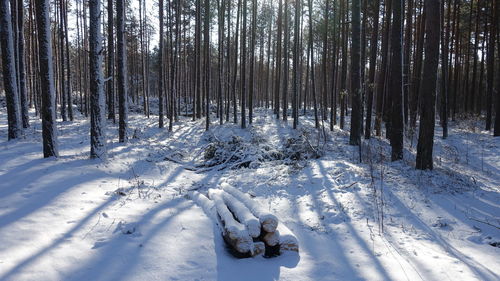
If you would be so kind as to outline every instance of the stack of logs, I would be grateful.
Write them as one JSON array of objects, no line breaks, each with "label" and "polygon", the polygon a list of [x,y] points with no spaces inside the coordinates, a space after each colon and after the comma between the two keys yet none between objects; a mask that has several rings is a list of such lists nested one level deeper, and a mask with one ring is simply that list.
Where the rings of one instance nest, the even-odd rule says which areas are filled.
[{"label": "stack of logs", "polygon": [[277,217],[264,210],[259,204],[250,197],[237,189],[226,184],[222,184],[222,189],[209,189],[207,197],[196,191],[191,193],[190,197],[199,205],[216,221],[224,239],[228,245],[234,256],[241,257],[250,257],[260,255],[270,257],[279,255],[286,251],[291,251],[298,252],[298,243],[297,239],[287,227],[278,223]]}]

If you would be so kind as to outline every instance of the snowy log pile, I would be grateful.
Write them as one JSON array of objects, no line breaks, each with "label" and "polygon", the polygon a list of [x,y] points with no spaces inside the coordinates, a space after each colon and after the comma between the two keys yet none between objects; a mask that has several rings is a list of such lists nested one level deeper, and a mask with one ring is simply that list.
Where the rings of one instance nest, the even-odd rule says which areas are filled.
[{"label": "snowy log pile", "polygon": [[288,228],[282,224],[279,224],[277,217],[264,210],[259,203],[255,201],[247,195],[237,189],[226,184],[222,184],[222,189],[210,189],[208,192],[208,197],[196,191],[190,193],[190,198],[198,204],[216,223],[225,241],[235,256],[240,257],[248,257],[262,255],[269,257],[279,255],[286,251],[291,251],[298,252],[298,240]]}]

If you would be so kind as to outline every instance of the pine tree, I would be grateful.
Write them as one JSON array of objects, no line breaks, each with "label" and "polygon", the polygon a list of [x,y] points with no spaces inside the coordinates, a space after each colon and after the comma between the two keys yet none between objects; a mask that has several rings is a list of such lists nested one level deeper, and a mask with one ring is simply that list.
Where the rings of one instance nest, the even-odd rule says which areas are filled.
[{"label": "pine tree", "polygon": [[116,2],[116,12],[117,18],[116,22],[117,26],[116,30],[117,32],[117,70],[118,74],[117,76],[118,90],[119,112],[119,142],[125,142],[127,138],[128,98],[127,87],[127,67],[126,58],[127,54],[126,50],[125,27],[125,11],[124,7],[125,3],[125,0],[120,0]]},{"label": "pine tree", "polygon": [[109,80],[107,80],[107,97],[108,119],[113,120],[113,124],[116,121],[115,116],[115,86],[114,56],[114,39],[113,34],[114,30],[113,9],[113,0],[107,0],[107,75]]},{"label": "pine tree", "polygon": [[361,145],[362,121],[361,93],[360,68],[360,54],[361,56],[360,42],[361,38],[360,33],[360,0],[352,0],[352,37],[351,60],[351,87],[352,105],[351,124],[349,145]]},{"label": "pine tree", "polygon": [[8,123],[8,140],[15,139],[21,136],[21,131],[20,126],[21,124],[19,108],[19,99],[16,75],[16,70],[14,48],[14,39],[12,27],[11,16],[9,5],[9,0],[0,0],[0,36],[2,56],[3,77],[7,103]]},{"label": "pine tree", "polygon": [[90,71],[90,122],[91,126],[90,131],[90,144],[91,148],[90,153],[90,158],[106,158],[106,150],[105,146],[106,140],[105,134],[104,101],[104,80],[101,66],[103,61],[102,56],[101,14],[101,0],[89,0],[89,6],[90,26],[89,35],[90,55],[89,53]]},{"label": "pine tree", "polygon": [[43,148],[44,158],[55,156],[53,157],[58,157],[57,128],[55,122],[56,122],[55,111],[55,92],[53,66],[52,55],[52,41],[50,29],[49,8],[49,0],[36,1],[36,17],[38,40],[39,69],[40,77],[41,103],[42,130]]},{"label": "pine tree", "polygon": [[403,96],[402,71],[402,34],[401,21],[402,1],[394,0],[392,4],[393,21],[391,35],[391,52],[392,54],[391,59],[390,90],[391,102],[392,100],[391,111],[390,130],[391,156],[392,161],[403,159],[403,133],[404,129],[403,114],[403,104],[402,100]]},{"label": "pine tree", "polygon": [[420,90],[420,95],[422,99],[420,114],[420,122],[416,161],[416,169],[424,170],[427,169],[433,169],[433,162],[432,158],[435,120],[435,104],[437,72],[439,57],[440,25],[440,1],[436,0],[425,0],[424,8],[426,13],[425,28],[426,37],[425,42],[425,55],[422,79]]}]

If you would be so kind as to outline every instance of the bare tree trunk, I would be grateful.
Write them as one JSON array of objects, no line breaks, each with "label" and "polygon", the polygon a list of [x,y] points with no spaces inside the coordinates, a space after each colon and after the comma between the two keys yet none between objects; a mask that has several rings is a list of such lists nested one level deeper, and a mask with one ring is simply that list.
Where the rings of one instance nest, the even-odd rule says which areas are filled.
[{"label": "bare tree trunk", "polygon": [[9,0],[0,0],[0,35],[2,59],[3,77],[7,105],[8,125],[8,140],[19,138],[22,132],[20,128],[21,122],[20,118],[19,105],[18,87],[16,76],[16,72],[14,48],[14,34],[13,34],[10,10],[9,5]]},{"label": "bare tree trunk", "polygon": [[[295,21],[294,44],[294,49],[293,72],[293,98],[292,102],[293,118],[293,128],[296,129],[298,124],[298,102],[299,80],[299,40],[300,32],[299,34],[300,20],[300,0],[295,0]],[[325,75],[326,78],[326,72]]]},{"label": "bare tree trunk", "polygon": [[391,74],[390,85],[392,106],[391,104],[390,140],[392,149],[391,154],[391,160],[394,161],[403,159],[403,134],[404,130],[403,113],[403,104],[402,100],[403,96],[402,71],[402,28],[401,23],[402,1],[395,0],[392,4],[393,22],[391,36],[391,51],[392,55],[391,60]]},{"label": "bare tree trunk", "polygon": [[18,68],[17,70],[19,74],[18,76],[19,94],[21,111],[22,123],[23,128],[29,128],[29,114],[28,101],[26,87],[26,67],[25,58],[24,19],[24,5],[23,0],[17,0],[17,41],[18,63]]},{"label": "bare tree trunk", "polygon": [[360,94],[361,87],[360,74],[360,57],[361,53],[360,44],[361,37],[360,36],[360,0],[352,0],[352,36],[351,59],[351,89],[352,105],[351,124],[349,145],[361,145],[362,122],[361,92]]},{"label": "bare tree trunk", "polygon": [[426,15],[425,30],[426,35],[425,46],[425,56],[422,82],[420,88],[422,100],[422,104],[420,112],[420,121],[419,136],[417,148],[416,165],[416,169],[424,170],[427,169],[433,169],[433,161],[432,157],[433,151],[434,127],[435,121],[435,97],[437,74],[437,70],[439,59],[440,22],[440,0],[425,0],[425,11]]},{"label": "bare tree trunk", "polygon": [[373,94],[375,87],[375,75],[377,56],[378,35],[379,15],[380,0],[376,0],[372,2],[373,6],[372,8],[373,14],[373,23],[371,36],[370,43],[370,57],[369,80],[367,100],[367,110],[365,130],[365,139],[369,139],[371,136],[371,124],[373,104]]},{"label": "bare tree trunk", "polygon": [[126,142],[127,136],[128,101],[127,84],[127,70],[126,55],[127,57],[126,46],[125,31],[124,27],[125,21],[124,0],[120,0],[116,2],[117,26],[117,69],[118,73],[117,77],[118,87],[119,113],[119,142]]},{"label": "bare tree trunk", "polygon": [[59,155],[58,151],[57,134],[55,111],[55,97],[54,78],[52,56],[49,11],[49,0],[42,0],[40,1],[36,1],[36,12],[39,54],[41,94],[42,137],[43,141],[43,153],[45,158]]},{"label": "bare tree trunk", "polygon": [[314,50],[312,32],[313,29],[312,26],[313,21],[312,16],[312,0],[308,0],[309,12],[309,47],[311,63],[311,85],[313,100],[314,111],[315,121],[315,128],[318,129],[319,127],[319,120],[317,106],[317,101],[315,85],[315,73],[314,68],[315,70],[314,55]]},{"label": "bare tree trunk", "polygon": [[255,73],[254,67],[255,63],[255,39],[256,35],[257,15],[257,0],[252,0],[252,28],[251,32],[250,53],[249,88],[249,124],[252,124],[253,118],[253,102],[255,83],[254,79]]},{"label": "bare tree trunk", "polygon": [[105,146],[106,140],[105,134],[104,103],[104,81],[101,67],[102,63],[102,47],[101,24],[101,4],[100,0],[90,0],[89,3],[90,27],[89,33],[90,55],[89,53],[90,69],[90,121],[91,125],[90,132],[91,139],[90,144],[91,148],[90,153],[90,158],[106,158],[106,150]]},{"label": "bare tree trunk", "polygon": [[210,13],[210,0],[205,0],[204,31],[204,50],[205,56],[204,54],[205,59],[204,63],[205,63],[205,89],[206,105],[205,103],[206,109],[206,130],[210,129],[209,128],[210,120],[210,54],[209,33],[210,29],[209,25]]}]

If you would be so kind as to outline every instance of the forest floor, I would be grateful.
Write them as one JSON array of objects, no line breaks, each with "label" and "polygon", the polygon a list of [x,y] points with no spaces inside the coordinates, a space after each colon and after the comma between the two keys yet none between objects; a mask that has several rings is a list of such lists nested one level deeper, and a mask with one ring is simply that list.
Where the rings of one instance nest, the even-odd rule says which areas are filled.
[{"label": "forest floor", "polygon": [[[60,158],[42,159],[41,124],[35,117],[23,140],[7,141],[6,114],[2,108],[0,117],[0,280],[500,280],[500,139],[478,128],[483,125],[476,120],[452,122],[448,139],[442,140],[437,125],[433,171],[414,170],[416,138],[406,138],[404,161],[390,162],[390,146],[386,140],[375,138],[363,142],[360,164],[358,148],[348,145],[348,131],[337,129],[321,134],[316,131],[311,120],[302,120],[298,131],[291,130],[291,122],[278,121],[267,110],[257,110],[253,125],[245,131],[232,124],[220,126],[214,121],[210,131],[204,132],[204,120],[192,121],[187,117],[174,124],[173,133],[157,128],[157,116],[148,119],[138,114],[130,114],[130,141],[126,144],[117,143],[117,126],[109,122],[107,129],[109,140],[107,160],[89,160],[89,122],[79,115],[75,122],[59,122]],[[252,195],[292,230],[299,240],[301,251],[267,259],[263,257],[236,259],[228,252],[215,224],[186,194],[193,188],[203,193],[210,188],[217,188],[224,181]],[[218,153],[207,155],[208,148],[218,146]],[[237,154],[245,161],[234,162],[232,156]],[[231,161],[209,162],[218,157],[227,159]],[[320,156],[310,158],[311,152]]]}]

